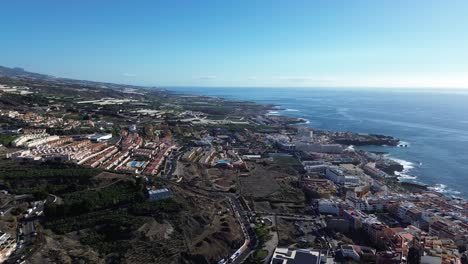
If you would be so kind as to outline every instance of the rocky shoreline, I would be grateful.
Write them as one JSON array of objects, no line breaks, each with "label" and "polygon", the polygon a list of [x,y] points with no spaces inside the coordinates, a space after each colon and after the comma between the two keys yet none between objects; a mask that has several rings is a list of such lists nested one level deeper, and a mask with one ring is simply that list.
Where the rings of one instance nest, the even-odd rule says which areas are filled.
[{"label": "rocky shoreline", "polygon": [[391,136],[382,135],[378,134],[363,134],[347,132],[346,133],[342,133],[334,139],[335,143],[346,145],[363,146],[373,145],[378,146],[398,146],[400,140]]}]

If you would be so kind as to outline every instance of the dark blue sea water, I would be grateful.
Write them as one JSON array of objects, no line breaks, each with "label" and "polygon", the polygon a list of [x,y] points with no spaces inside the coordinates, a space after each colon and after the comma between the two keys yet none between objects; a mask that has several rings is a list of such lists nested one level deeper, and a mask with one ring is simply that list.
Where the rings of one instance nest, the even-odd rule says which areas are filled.
[{"label": "dark blue sea water", "polygon": [[436,190],[445,194],[468,198],[468,92],[451,92],[396,90],[383,89],[377,90],[349,89],[245,88],[168,88],[177,92],[214,96],[230,99],[246,100],[277,105],[285,110],[279,112],[286,115],[307,119],[310,127],[327,130],[385,134],[397,137],[408,144],[408,148],[390,147],[367,147],[368,150],[383,151],[388,152],[390,157],[401,160],[406,168],[401,179],[417,181],[430,185]]}]

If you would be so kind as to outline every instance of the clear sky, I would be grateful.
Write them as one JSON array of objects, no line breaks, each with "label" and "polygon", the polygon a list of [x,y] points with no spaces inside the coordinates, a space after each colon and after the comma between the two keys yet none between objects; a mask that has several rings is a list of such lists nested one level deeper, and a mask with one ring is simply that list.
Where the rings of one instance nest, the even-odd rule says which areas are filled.
[{"label": "clear sky", "polygon": [[62,0],[13,0],[0,3],[0,65],[23,67],[28,70],[64,77],[145,85],[168,86],[340,86],[468,88],[468,1],[464,0],[281,0],[185,0],[149,1],[89,0],[66,1]]}]

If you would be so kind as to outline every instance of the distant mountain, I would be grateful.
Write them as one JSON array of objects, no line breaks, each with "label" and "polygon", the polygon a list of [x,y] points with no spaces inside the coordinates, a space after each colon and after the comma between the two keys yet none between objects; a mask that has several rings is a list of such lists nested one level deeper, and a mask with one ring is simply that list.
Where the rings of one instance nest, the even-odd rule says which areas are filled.
[{"label": "distant mountain", "polygon": [[0,66],[0,77],[20,78],[39,79],[55,79],[55,77],[53,76],[42,74],[25,71],[23,68],[16,67],[14,68],[10,68],[2,66]]},{"label": "distant mountain", "polygon": [[58,77],[53,76],[39,73],[30,72],[18,67],[12,68],[0,66],[0,77],[6,77],[14,79],[30,80],[43,81],[49,81],[58,82],[63,84],[84,85],[88,85],[97,87],[102,88],[108,88],[109,86],[125,88],[126,87],[140,87],[138,86],[111,83],[103,82],[99,82],[83,80],[74,79]]},{"label": "distant mountain", "polygon": [[18,67],[11,68],[2,66],[0,66],[0,78],[10,78],[10,79],[22,82],[32,82],[32,84],[47,83],[51,87],[55,87],[56,90],[60,86],[66,86],[66,85],[78,87],[86,86],[88,88],[92,88],[92,87],[100,89],[107,88],[117,89],[120,90],[136,88],[139,89],[150,89],[154,91],[165,91],[165,89],[161,89],[156,87],[146,87],[134,85],[124,84],[120,84],[105,82],[90,81],[58,77],[53,76],[49,75],[31,72],[27,71],[22,68]]}]

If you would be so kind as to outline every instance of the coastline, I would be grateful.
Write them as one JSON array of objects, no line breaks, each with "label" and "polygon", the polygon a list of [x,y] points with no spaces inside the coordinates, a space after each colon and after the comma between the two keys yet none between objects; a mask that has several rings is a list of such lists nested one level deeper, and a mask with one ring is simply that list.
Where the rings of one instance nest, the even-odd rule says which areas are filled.
[{"label": "coastline", "polygon": [[[458,196],[462,192],[451,189],[442,183],[428,184],[423,181],[420,181],[418,177],[410,174],[415,167],[413,162],[409,161],[386,154],[385,158],[395,161],[402,165],[405,168],[400,172],[395,172],[397,183],[401,185],[414,185],[422,188],[427,191],[442,195],[447,197],[466,200],[466,198]],[[288,124],[288,126],[304,126],[308,128],[315,128],[310,125],[311,121],[306,118],[294,116],[302,110],[282,106],[278,104],[264,103],[251,100],[241,100],[234,98],[230,98],[227,96],[210,95],[193,93],[189,93],[185,91],[181,92],[176,90],[168,89],[169,92],[180,95],[189,95],[214,98],[221,100],[241,102],[246,102],[264,106],[264,111],[260,114],[295,119],[296,121]],[[398,148],[411,147],[409,142],[399,140],[397,144],[387,147]],[[368,152],[368,150],[359,148],[361,146],[357,146],[350,144],[341,144],[346,147],[351,147]],[[331,132],[342,132],[344,131],[325,130]],[[363,145],[366,146],[379,146],[377,145]],[[357,132],[349,131],[353,134]]]},{"label": "coastline", "polygon": [[[441,183],[437,183],[432,185],[427,184],[422,181],[417,180],[418,177],[410,174],[412,169],[416,168],[415,167],[414,163],[403,159],[394,157],[389,154],[386,154],[383,156],[400,164],[405,168],[401,172],[395,171],[395,175],[398,183],[402,185],[410,185],[417,186],[417,189],[421,189],[443,195],[449,198],[453,198],[466,200],[465,198],[458,196],[462,192],[448,188],[445,184]],[[408,142],[403,141],[399,141],[398,145],[394,146],[386,146],[389,147],[398,148],[403,145],[411,146]],[[278,116],[286,115],[287,117],[287,112],[299,112],[299,110],[294,111],[278,110]],[[297,125],[306,125],[311,124],[309,120],[303,118],[299,118],[307,121],[302,123],[298,123]],[[351,145],[343,145],[345,146],[359,149],[359,146]],[[335,132],[342,132],[340,131],[332,131]],[[285,109],[279,106],[281,109]],[[313,128],[308,126],[306,127]],[[363,151],[370,152],[365,150]]]}]

